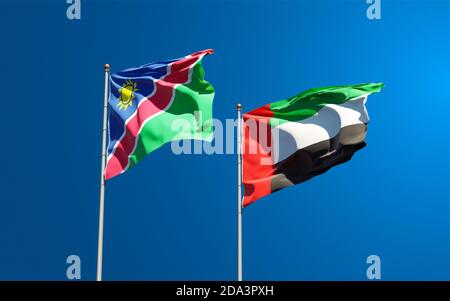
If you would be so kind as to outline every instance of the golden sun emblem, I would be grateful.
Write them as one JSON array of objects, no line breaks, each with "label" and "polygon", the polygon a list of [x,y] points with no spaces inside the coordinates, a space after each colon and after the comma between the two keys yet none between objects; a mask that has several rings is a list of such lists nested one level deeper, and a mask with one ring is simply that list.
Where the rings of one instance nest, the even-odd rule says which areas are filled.
[{"label": "golden sun emblem", "polygon": [[132,103],[132,102],[136,97],[134,93],[139,90],[136,86],[137,86],[136,82],[132,82],[131,80],[127,80],[118,91],[120,93],[119,102],[117,105],[119,108],[119,110],[126,109],[133,104]]}]

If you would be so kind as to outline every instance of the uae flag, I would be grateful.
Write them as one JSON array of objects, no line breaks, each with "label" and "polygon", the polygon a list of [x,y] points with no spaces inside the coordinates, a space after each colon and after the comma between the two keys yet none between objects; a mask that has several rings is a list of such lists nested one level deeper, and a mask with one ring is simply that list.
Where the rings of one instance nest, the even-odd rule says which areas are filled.
[{"label": "uae flag", "polygon": [[243,143],[242,147],[244,196],[243,206],[247,206],[262,197],[286,187],[300,183],[323,173],[332,167],[350,160],[355,152],[366,146],[365,139],[369,119],[365,106],[367,98],[371,93],[379,92],[383,86],[382,82],[363,84],[317,88],[308,90],[290,98],[266,105],[243,115]]}]

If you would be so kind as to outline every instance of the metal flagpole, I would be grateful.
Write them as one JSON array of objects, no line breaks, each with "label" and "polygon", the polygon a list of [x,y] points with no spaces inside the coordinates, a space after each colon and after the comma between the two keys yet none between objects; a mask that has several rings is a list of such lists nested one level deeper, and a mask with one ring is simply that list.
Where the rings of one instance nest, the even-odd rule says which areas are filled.
[{"label": "metal flagpole", "polygon": [[102,141],[102,151],[101,168],[100,191],[99,221],[98,236],[98,245],[97,268],[97,272],[96,281],[102,281],[102,266],[103,244],[103,239],[104,217],[104,203],[105,181],[105,174],[106,152],[106,146],[107,124],[107,113],[108,91],[110,64],[105,64],[104,68],[105,70],[104,98],[103,120]]},{"label": "metal flagpole", "polygon": [[242,170],[241,154],[242,150],[241,151],[242,137],[241,133],[242,131],[242,127],[241,112],[242,108],[241,104],[237,104],[238,122],[238,134],[237,142],[238,140],[237,146],[238,152],[237,150],[238,158],[238,281],[242,281],[242,199],[241,186],[242,178],[241,174]]}]

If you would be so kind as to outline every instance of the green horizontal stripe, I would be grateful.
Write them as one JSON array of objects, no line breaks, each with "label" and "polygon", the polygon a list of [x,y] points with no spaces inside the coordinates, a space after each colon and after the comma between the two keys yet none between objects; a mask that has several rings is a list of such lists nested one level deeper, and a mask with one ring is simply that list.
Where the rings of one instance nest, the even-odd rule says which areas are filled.
[{"label": "green horizontal stripe", "polygon": [[299,121],[313,116],[325,106],[329,104],[342,104],[351,99],[372,93],[379,92],[384,85],[383,83],[369,83],[365,84],[362,84],[324,87],[311,89],[289,98],[275,102],[270,104],[270,108],[273,113],[273,118],[278,119],[279,120],[272,120],[270,124],[279,124],[288,121]]},{"label": "green horizontal stripe", "polygon": [[[172,103],[168,109],[148,121],[140,132],[135,150],[130,157],[129,169],[133,167],[147,155],[165,144],[174,140],[189,139],[197,139],[211,141],[212,137],[212,107],[214,94],[214,90],[213,86],[204,80],[204,70],[201,63],[198,63],[194,66],[190,84],[178,85],[175,90],[175,96]],[[180,125],[178,129],[172,129],[173,125],[178,124]],[[201,112],[201,120],[198,115],[193,114],[196,112]]]}]

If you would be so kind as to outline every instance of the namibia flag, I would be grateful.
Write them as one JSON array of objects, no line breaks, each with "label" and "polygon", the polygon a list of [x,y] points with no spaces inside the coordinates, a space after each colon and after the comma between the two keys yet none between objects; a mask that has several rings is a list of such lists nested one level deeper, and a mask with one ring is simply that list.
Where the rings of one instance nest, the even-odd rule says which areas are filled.
[{"label": "namibia flag", "polygon": [[[127,69],[111,75],[110,80],[110,97],[108,103],[108,135],[107,160],[105,178],[109,179],[120,174],[133,167],[148,154],[170,141],[185,139],[197,139],[211,141],[212,135],[211,121],[212,117],[212,105],[214,94],[214,87],[204,80],[205,73],[201,63],[204,56],[213,53],[213,50],[204,50],[178,59],[152,63],[135,68]],[[178,120],[190,126],[176,127],[175,131],[173,124]]]}]

